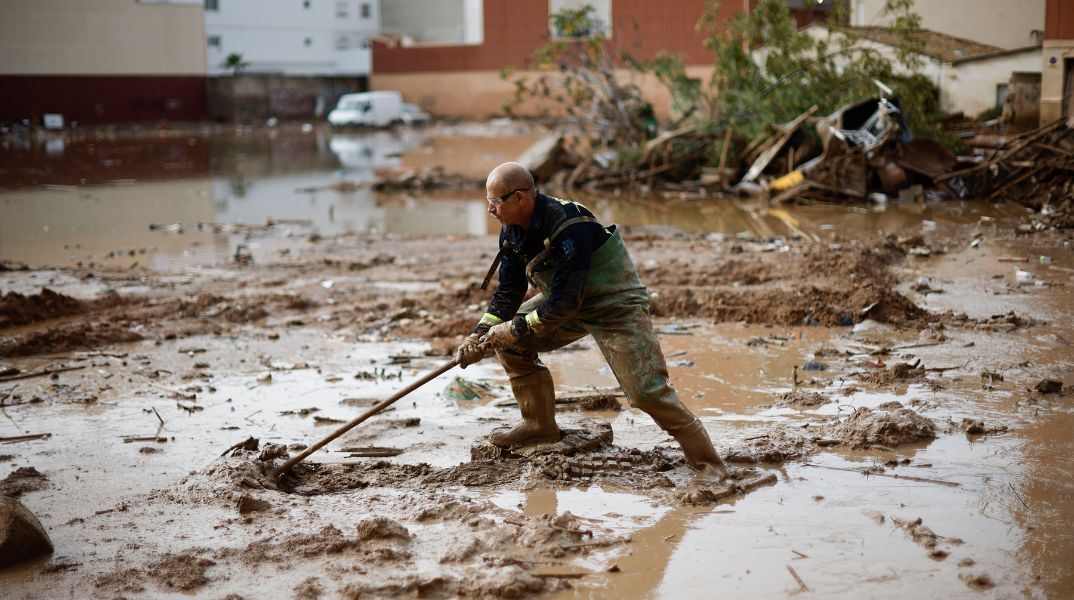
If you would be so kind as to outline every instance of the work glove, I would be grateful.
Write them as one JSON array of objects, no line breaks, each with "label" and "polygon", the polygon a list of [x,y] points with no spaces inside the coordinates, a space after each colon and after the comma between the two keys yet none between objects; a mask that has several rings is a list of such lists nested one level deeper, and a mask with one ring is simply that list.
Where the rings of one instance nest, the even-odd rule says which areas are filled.
[{"label": "work glove", "polygon": [[481,345],[481,335],[478,333],[473,333],[467,337],[464,341],[458,348],[456,352],[455,358],[460,367],[464,368],[483,359],[485,350]]},{"label": "work glove", "polygon": [[506,348],[514,344],[517,340],[518,336],[515,332],[511,320],[492,326],[481,340],[481,345],[485,348],[494,350],[498,350]]}]

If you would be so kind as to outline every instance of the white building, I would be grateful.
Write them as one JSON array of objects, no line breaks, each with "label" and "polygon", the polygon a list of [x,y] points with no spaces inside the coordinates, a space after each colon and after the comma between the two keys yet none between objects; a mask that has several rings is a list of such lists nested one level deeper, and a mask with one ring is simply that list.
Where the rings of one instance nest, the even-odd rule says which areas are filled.
[{"label": "white building", "polygon": [[[950,113],[960,112],[973,118],[987,109],[1003,106],[1009,82],[1014,73],[1022,75],[1034,74],[1039,77],[1041,71],[1042,51],[1040,44],[1007,49],[923,29],[916,37],[924,44],[920,55],[921,63],[916,71],[934,83],[939,91],[941,109]],[[854,31],[864,38],[863,44],[879,51],[894,61],[898,37],[888,30],[881,28],[858,28]],[[830,34],[824,25],[812,24],[805,30],[814,37],[823,38]]]},{"label": "white building", "polygon": [[380,25],[379,0],[204,0],[208,71],[211,76],[233,73],[225,64],[229,55],[238,54],[246,65],[241,72],[249,74],[270,74],[288,76],[368,76],[371,71],[371,38],[378,33]]},{"label": "white building", "polygon": [[[913,11],[921,17],[921,28],[960,38],[968,39],[1005,49],[1013,49],[1042,44],[1045,19],[1045,0],[915,0]],[[889,27],[893,24],[884,20],[882,13],[886,0],[851,0],[851,25],[857,27]]]}]

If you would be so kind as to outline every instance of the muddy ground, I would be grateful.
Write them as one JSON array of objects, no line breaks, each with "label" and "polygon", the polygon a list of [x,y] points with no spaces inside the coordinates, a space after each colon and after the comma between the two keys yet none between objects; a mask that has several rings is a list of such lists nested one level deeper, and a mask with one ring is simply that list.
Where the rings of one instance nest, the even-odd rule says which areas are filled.
[{"label": "muddy ground", "polygon": [[[275,223],[218,235],[243,244],[253,258],[159,268],[134,256],[79,256],[77,263],[0,272],[0,489],[37,513],[57,548],[53,555],[0,573],[6,597],[133,597],[190,594],[212,597],[562,596],[567,597],[780,597],[802,593],[839,597],[901,597],[926,591],[960,597],[1068,597],[1074,586],[1070,452],[1074,449],[1071,245],[1061,231],[1016,237],[1017,216],[978,217],[983,208],[968,203],[939,225],[912,215],[882,232],[860,226],[855,208],[824,215],[825,226],[799,221],[789,232],[738,233],[630,224],[631,208],[615,209],[627,222],[625,240],[649,289],[656,326],[680,397],[700,416],[733,471],[728,485],[706,490],[688,489],[689,470],[671,439],[621,397],[594,344],[586,340],[546,358],[556,377],[562,444],[506,453],[484,443],[483,435],[518,418],[503,373],[492,361],[450,371],[326,447],[284,481],[271,478],[270,469],[445,360],[483,312],[487,293],[477,289],[495,249],[490,234],[323,233],[300,223]],[[162,246],[184,234],[158,230]]]}]

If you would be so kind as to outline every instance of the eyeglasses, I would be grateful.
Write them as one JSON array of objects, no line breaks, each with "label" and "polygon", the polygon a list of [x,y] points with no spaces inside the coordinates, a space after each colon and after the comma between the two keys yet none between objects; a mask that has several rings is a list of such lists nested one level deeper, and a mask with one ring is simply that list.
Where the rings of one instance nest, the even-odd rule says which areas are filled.
[{"label": "eyeglasses", "polygon": [[494,208],[498,207],[508,200],[513,195],[518,192],[524,192],[530,190],[527,186],[526,188],[519,188],[500,196],[496,198],[487,198],[489,205]]}]

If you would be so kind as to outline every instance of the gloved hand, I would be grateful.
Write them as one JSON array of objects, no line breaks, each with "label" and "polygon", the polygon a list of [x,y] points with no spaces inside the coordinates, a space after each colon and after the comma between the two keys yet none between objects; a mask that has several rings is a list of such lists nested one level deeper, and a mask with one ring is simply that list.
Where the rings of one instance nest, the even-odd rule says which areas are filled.
[{"label": "gloved hand", "polygon": [[456,352],[455,358],[460,367],[464,368],[483,359],[484,355],[484,348],[480,346],[481,335],[477,333],[473,333],[467,337],[464,341],[458,348]]},{"label": "gloved hand", "polygon": [[512,345],[517,341],[518,337],[515,333],[511,321],[507,321],[491,327],[481,340],[482,347],[494,350],[504,349]]}]

